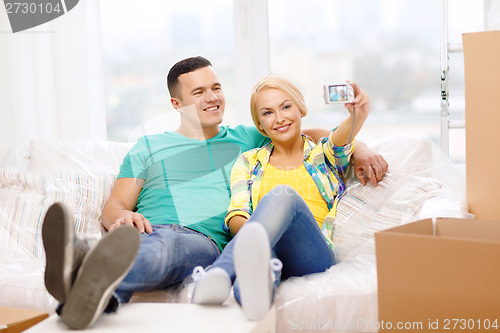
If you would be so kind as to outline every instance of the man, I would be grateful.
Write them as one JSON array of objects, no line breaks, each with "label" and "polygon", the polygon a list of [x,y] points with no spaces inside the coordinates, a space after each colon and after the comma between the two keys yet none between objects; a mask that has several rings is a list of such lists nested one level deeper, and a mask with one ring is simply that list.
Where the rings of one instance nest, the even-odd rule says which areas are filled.
[{"label": "man", "polygon": [[[221,84],[210,62],[201,56],[182,60],[172,67],[167,77],[167,83],[173,107],[180,112],[181,122],[177,131],[147,136],[140,139],[125,157],[110,196],[103,209],[102,224],[109,231],[95,247],[88,251],[84,243],[74,236],[73,226],[68,214],[61,205],[56,204],[50,208],[44,221],[43,237],[47,258],[45,278],[47,288],[61,303],[58,311],[63,321],[72,329],[88,328],[103,312],[114,312],[120,303],[128,303],[134,291],[160,289],[180,283],[198,266],[206,267],[216,259],[231,237],[222,227],[229,201],[229,177],[232,166],[241,152],[267,144],[269,139],[261,135],[254,126],[238,126],[234,128],[220,125],[224,116],[225,102]],[[374,185],[382,178],[387,169],[387,164],[381,156],[373,153],[362,144],[358,144],[358,155],[354,157],[358,178],[365,184],[368,178]],[[329,134],[323,130],[310,130],[305,133],[316,140]]]}]

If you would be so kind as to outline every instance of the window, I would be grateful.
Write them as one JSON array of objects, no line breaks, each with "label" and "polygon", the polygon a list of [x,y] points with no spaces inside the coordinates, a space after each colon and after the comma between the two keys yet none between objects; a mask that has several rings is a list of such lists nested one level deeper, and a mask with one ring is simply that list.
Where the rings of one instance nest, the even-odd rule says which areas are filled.
[{"label": "window", "polygon": [[[468,32],[475,32],[484,30],[484,13],[483,2],[448,0],[448,42],[454,44],[462,44],[462,34]],[[448,83],[450,120],[465,120],[465,93],[464,60],[463,53],[449,53],[449,68]],[[457,128],[449,130],[450,142],[450,157],[455,161],[465,163],[465,129],[461,128]]]},{"label": "window", "polygon": [[[440,126],[440,2],[435,0],[404,1],[394,0],[314,0],[306,2],[299,0],[269,0],[270,58],[271,73],[286,76],[298,84],[306,99],[310,114],[303,120],[306,127],[324,127],[326,123],[333,126],[347,115],[343,108],[324,104],[322,84],[343,82],[347,79],[356,81],[369,94],[371,103],[371,115],[360,135],[361,139],[398,134],[416,133],[430,137],[439,144]],[[450,34],[471,29],[482,30],[482,6],[471,9],[470,2],[453,0],[454,5],[450,10]],[[453,90],[458,92],[450,97],[451,104],[464,105],[463,58],[461,63],[453,64]],[[465,26],[464,21],[472,22]]]},{"label": "window", "polygon": [[236,102],[230,97],[234,95],[234,68],[233,9],[232,0],[214,0],[210,1],[196,0],[171,1],[157,0],[143,0],[139,2],[128,0],[106,0],[101,2],[102,45],[104,57],[108,139],[118,141],[132,141],[137,137],[146,133],[160,132],[177,128],[178,116],[171,106],[170,99],[166,85],[166,75],[171,66],[179,60],[191,56],[201,55],[209,59],[213,64],[223,85],[226,96],[226,109],[230,109]]},{"label": "window", "polygon": [[[178,118],[176,112],[172,109],[165,83],[165,77],[170,67],[179,59],[200,54],[211,60],[222,82],[226,97],[226,109],[225,122],[232,124],[249,119],[246,99],[252,85],[266,73],[282,75],[294,80],[304,94],[310,113],[304,120],[304,127],[332,127],[347,115],[341,106],[326,105],[323,100],[323,84],[355,80],[369,93],[372,112],[359,138],[366,139],[391,135],[414,133],[429,136],[438,144],[440,139],[440,0],[310,0],[266,0],[238,0],[188,0],[177,2],[157,0],[142,0],[139,5],[131,0],[101,0],[103,41],[107,101],[108,135],[109,140],[132,140],[137,136],[137,126],[150,121],[157,127],[152,132],[176,129]],[[449,0],[449,37],[451,43],[461,43],[461,33],[483,30],[483,3],[464,0]],[[451,54],[450,59],[450,112],[452,118],[463,118],[464,103],[463,54]],[[450,135],[450,155],[457,162],[465,159],[464,130],[451,130]],[[244,75],[237,75],[241,68],[245,67]],[[239,111],[235,100],[240,95]]]}]

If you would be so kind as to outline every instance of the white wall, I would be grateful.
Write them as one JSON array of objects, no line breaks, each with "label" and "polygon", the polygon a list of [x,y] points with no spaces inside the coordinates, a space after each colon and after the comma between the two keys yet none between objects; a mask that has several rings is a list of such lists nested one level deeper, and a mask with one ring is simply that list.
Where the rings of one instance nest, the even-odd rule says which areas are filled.
[{"label": "white wall", "polygon": [[106,139],[104,96],[102,80],[102,61],[100,46],[98,0],[87,0],[79,2],[75,8],[64,15],[50,22],[23,32],[12,33],[6,12],[0,9],[0,96],[0,157],[13,145],[23,143],[33,138],[54,139],[58,138],[69,139],[89,139],[102,140]]},{"label": "white wall", "polygon": [[[0,9],[0,156],[15,144],[23,143],[34,138],[52,139],[56,138],[106,140],[106,115],[105,111],[99,9],[99,0],[86,0],[79,2],[73,10],[53,21],[27,31],[14,34],[10,32],[10,25],[5,11]],[[234,0],[235,57],[237,96],[238,122],[249,122],[247,109],[251,88],[256,81],[269,73],[269,42],[267,18],[267,0]],[[485,17],[488,21],[486,27],[490,29],[500,29],[500,0],[484,0]]]}]

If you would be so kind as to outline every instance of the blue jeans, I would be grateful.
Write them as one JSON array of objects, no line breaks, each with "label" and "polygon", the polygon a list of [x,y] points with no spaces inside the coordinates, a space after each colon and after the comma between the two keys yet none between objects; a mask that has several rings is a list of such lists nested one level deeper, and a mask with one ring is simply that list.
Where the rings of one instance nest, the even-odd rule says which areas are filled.
[{"label": "blue jeans", "polygon": [[[269,192],[261,199],[247,223],[260,223],[265,229],[269,237],[272,256],[278,258],[283,264],[281,279],[285,279],[295,276],[302,276],[314,273],[323,272],[336,263],[334,255],[326,241],[311,211],[301,196],[292,188],[286,185],[279,185]],[[234,282],[235,272],[233,259],[234,243],[237,239],[237,234],[228,244],[212,266],[224,269]],[[235,283],[234,294],[239,302],[239,292],[237,283]],[[276,285],[280,282],[278,278]]]},{"label": "blue jeans", "polygon": [[180,283],[188,276],[192,274],[194,267],[199,266],[206,267],[214,262],[220,253],[216,244],[205,235],[177,224],[171,225],[153,225],[153,234],[144,234],[137,257],[132,268],[115,292],[121,303],[128,302],[132,296],[133,292],[138,291],[161,289]]}]

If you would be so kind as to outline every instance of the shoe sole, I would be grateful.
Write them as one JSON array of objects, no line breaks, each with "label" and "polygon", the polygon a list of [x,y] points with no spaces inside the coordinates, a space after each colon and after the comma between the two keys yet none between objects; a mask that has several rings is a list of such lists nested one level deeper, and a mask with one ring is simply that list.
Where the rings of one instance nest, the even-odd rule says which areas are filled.
[{"label": "shoe sole", "polygon": [[191,302],[193,303],[205,305],[222,305],[229,295],[231,288],[231,281],[227,273],[222,268],[214,268],[207,271],[205,275],[200,280],[196,282],[196,285]]},{"label": "shoe sole", "polygon": [[240,230],[234,248],[234,259],[236,276],[239,284],[241,305],[246,318],[250,320],[258,320],[264,317],[270,308],[272,300],[272,293],[270,265],[271,254],[268,235],[264,228],[260,225],[254,222],[248,224]]},{"label": "shoe sole", "polygon": [[66,296],[71,288],[73,259],[73,255],[74,227],[69,218],[69,213],[63,205],[55,203],[47,210],[42,227],[42,238],[46,256],[46,263],[44,279],[46,288],[51,295],[60,302],[64,302]]},{"label": "shoe sole", "polygon": [[138,252],[140,244],[140,238],[139,234],[135,228],[127,226],[122,226],[106,235],[95,247],[88,252],[83,261],[75,281],[71,290],[67,297],[61,313],[61,319],[66,325],[72,329],[84,329],[92,325],[103,312],[109,301],[112,294],[119,284],[125,277],[132,267]]}]

